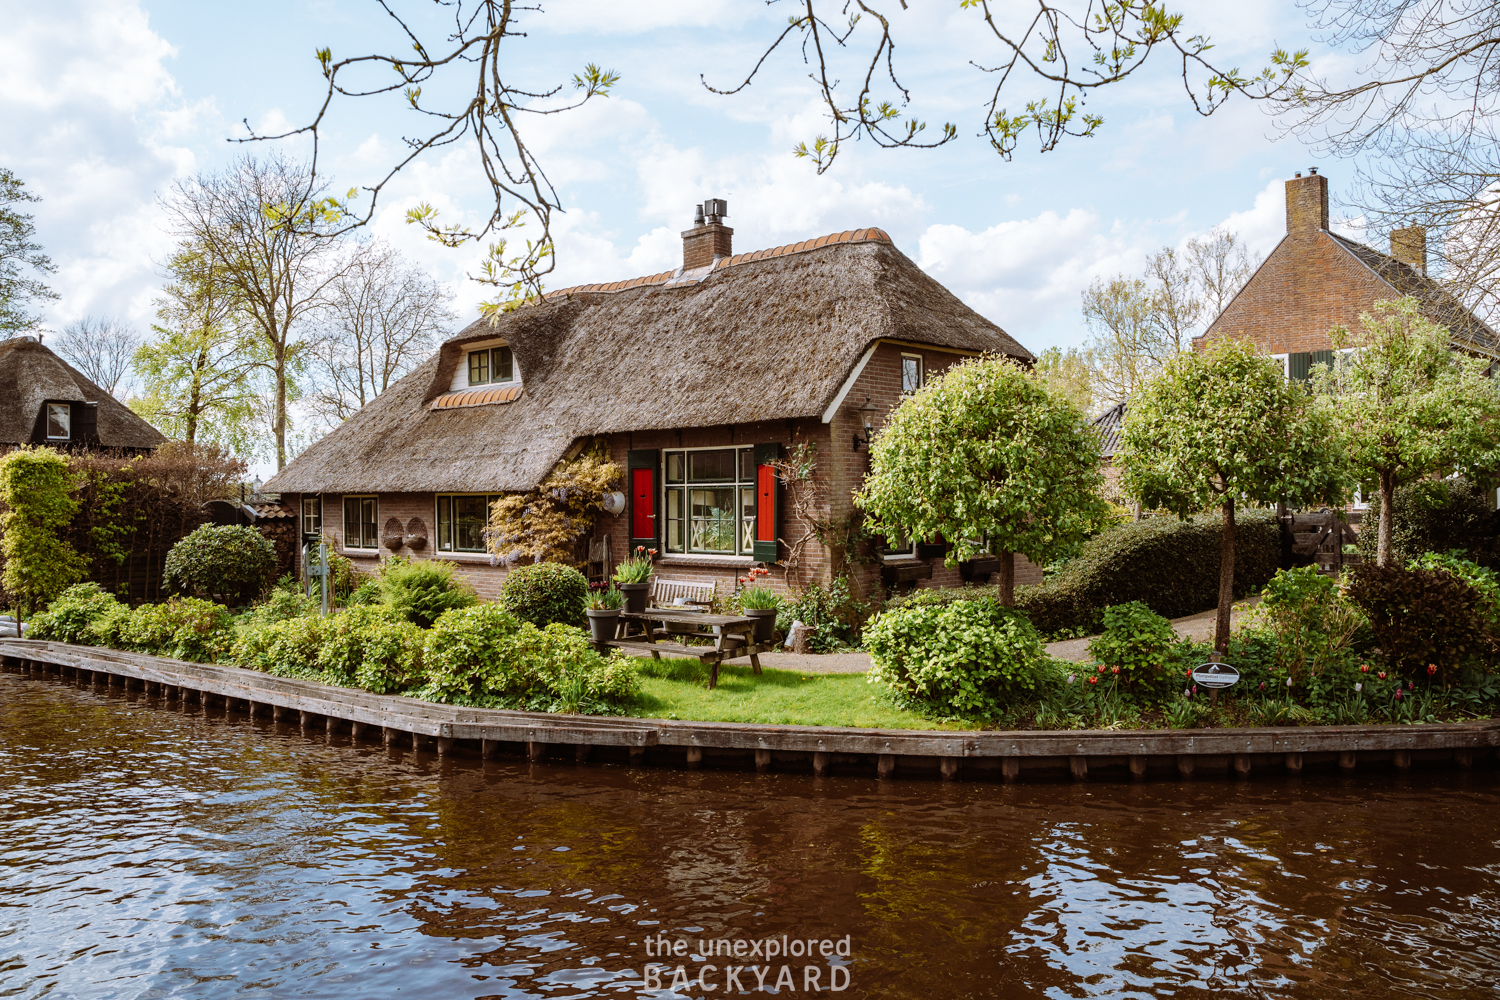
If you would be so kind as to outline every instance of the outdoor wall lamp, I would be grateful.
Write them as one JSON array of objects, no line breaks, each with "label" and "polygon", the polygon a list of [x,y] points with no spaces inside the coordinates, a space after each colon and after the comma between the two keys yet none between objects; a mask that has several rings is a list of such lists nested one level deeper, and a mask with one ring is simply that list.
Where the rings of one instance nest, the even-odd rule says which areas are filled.
[{"label": "outdoor wall lamp", "polygon": [[862,444],[868,449],[872,442],[874,429],[871,418],[878,410],[871,400],[871,396],[867,394],[866,404],[854,412],[862,415],[863,436],[857,433],[853,435],[853,450],[857,452]]}]

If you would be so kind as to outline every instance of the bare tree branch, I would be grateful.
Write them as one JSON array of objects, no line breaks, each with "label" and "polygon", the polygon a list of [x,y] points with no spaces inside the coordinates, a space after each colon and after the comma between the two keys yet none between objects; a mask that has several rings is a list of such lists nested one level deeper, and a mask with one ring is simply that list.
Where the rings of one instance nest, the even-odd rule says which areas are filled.
[{"label": "bare tree branch", "polygon": [[68,325],[50,345],[56,353],[71,363],[88,378],[111,395],[123,400],[126,380],[135,353],[142,341],[140,334],[117,318],[86,317]]}]

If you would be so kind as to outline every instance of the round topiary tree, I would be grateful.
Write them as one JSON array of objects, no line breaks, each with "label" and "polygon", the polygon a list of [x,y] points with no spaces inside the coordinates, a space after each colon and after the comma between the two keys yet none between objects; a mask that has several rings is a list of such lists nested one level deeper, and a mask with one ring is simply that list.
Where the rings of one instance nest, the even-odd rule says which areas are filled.
[{"label": "round topiary tree", "polygon": [[587,579],[577,569],[557,563],[543,562],[514,568],[507,576],[500,592],[499,603],[519,619],[531,622],[540,628],[556,622],[578,626],[583,625],[588,587]]},{"label": "round topiary tree", "polygon": [[232,605],[248,603],[261,595],[270,586],[276,566],[275,550],[271,543],[254,528],[236,525],[203,525],[175,544],[166,557],[163,584],[169,590]]}]

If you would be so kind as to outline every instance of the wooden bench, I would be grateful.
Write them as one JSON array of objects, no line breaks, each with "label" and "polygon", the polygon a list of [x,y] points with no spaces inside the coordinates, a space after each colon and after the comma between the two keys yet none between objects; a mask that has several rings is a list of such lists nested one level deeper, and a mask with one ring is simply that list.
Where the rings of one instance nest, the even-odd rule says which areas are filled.
[{"label": "wooden bench", "polygon": [[649,597],[651,605],[659,607],[669,607],[675,605],[680,597],[690,604],[711,606],[716,595],[716,585],[713,581],[707,583],[696,581],[668,580],[654,577]]}]

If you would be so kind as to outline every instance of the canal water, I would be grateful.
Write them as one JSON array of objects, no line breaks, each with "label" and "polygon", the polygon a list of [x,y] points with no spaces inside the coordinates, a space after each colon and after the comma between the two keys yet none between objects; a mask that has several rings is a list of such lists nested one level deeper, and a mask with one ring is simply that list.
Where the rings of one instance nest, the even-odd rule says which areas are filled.
[{"label": "canal water", "polygon": [[1494,997],[1500,962],[1500,780],[1491,768],[1227,781],[1013,785],[862,779],[445,758],[304,735],[263,720],[213,718],[132,696],[0,673],[0,996],[80,998],[293,997],[546,998],[762,995],[880,998],[1271,997]]}]

